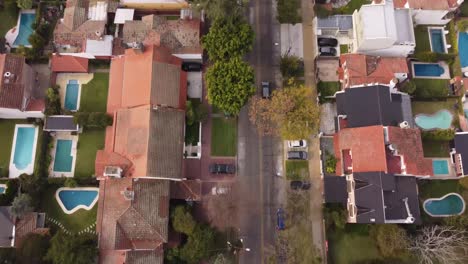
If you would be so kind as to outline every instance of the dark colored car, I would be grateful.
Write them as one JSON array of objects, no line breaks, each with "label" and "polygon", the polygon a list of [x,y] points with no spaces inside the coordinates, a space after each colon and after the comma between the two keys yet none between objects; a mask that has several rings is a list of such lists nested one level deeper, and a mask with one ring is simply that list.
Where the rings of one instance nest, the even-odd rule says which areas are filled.
[{"label": "dark colored car", "polygon": [[202,70],[202,64],[197,62],[186,62],[182,64],[182,70],[189,72],[197,72]]},{"label": "dark colored car", "polygon": [[336,56],[337,52],[337,50],[335,48],[331,47],[320,47],[319,50],[321,56]]},{"label": "dark colored car", "polygon": [[315,0],[315,4],[326,4],[330,3],[330,0]]},{"label": "dark colored car", "polygon": [[310,189],[311,185],[311,183],[307,181],[291,181],[290,184],[291,189],[296,190],[303,189],[301,190],[306,190]]},{"label": "dark colored car", "polygon": [[318,38],[318,45],[321,47],[327,47],[325,46],[331,47],[335,47],[339,44],[338,43],[337,39],[333,38],[329,38],[323,37],[325,38]]},{"label": "dark colored car", "polygon": [[214,163],[216,164],[211,164],[209,167],[209,172],[215,174],[234,174],[235,172],[235,166],[231,164],[218,164]]},{"label": "dark colored car", "polygon": [[287,159],[291,160],[292,159],[307,160],[308,156],[306,151],[288,151],[287,155]]},{"label": "dark colored car", "polygon": [[281,208],[280,207],[277,211],[277,229],[280,230],[284,230],[285,228],[285,221],[284,210]]},{"label": "dark colored car", "polygon": [[269,98],[270,96],[270,83],[268,82],[261,82],[262,90],[262,97],[265,98]]}]

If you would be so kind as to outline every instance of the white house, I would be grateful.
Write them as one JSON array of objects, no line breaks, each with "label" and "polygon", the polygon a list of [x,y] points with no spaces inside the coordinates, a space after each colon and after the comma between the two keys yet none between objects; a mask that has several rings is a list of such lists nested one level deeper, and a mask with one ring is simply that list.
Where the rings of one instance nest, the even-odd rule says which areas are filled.
[{"label": "white house", "polygon": [[411,9],[413,20],[416,25],[444,25],[448,23],[453,17],[453,12],[457,10],[464,0],[395,0],[394,2],[395,8],[407,8]]},{"label": "white house", "polygon": [[412,18],[410,9],[395,9],[392,0],[385,0],[380,3],[376,3],[362,6],[359,11],[357,9],[353,15],[353,29],[354,39],[352,45],[353,53],[360,53],[368,55],[380,56],[405,57],[413,53],[416,46]]}]

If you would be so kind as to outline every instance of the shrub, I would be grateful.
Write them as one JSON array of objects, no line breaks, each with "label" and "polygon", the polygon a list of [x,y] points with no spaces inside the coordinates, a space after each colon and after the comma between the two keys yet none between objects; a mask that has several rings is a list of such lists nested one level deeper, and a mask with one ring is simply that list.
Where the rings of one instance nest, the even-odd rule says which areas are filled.
[{"label": "shrub", "polygon": [[405,230],[397,225],[383,224],[379,225],[372,225],[370,231],[370,237],[375,241],[378,248],[383,257],[389,257],[398,258],[408,254],[407,248],[409,243],[407,235]]},{"label": "shrub", "polygon": [[17,6],[22,9],[31,9],[33,4],[33,1],[31,0],[17,0]]},{"label": "shrub", "polygon": [[45,114],[48,115],[53,115],[60,114],[61,110],[60,98],[59,93],[59,88],[60,87],[56,86],[55,87],[51,87],[47,89],[46,94],[46,105]]},{"label": "shrub", "polygon": [[4,194],[0,194],[0,206],[6,206],[11,205],[11,204],[17,193],[18,189],[18,180],[14,179],[12,179],[7,181],[6,186],[7,186],[6,190]]},{"label": "shrub", "polygon": [[334,155],[331,155],[327,153],[326,158],[325,165],[326,163],[326,172],[330,174],[331,174],[335,173],[336,169],[336,165],[338,160],[336,158]]},{"label": "shrub", "polygon": [[303,63],[301,59],[300,58],[295,56],[283,55],[281,58],[280,65],[280,69],[282,74],[285,79],[292,77],[299,77],[304,75]]},{"label": "shrub", "polygon": [[325,221],[326,226],[326,230],[331,228],[336,229],[344,229],[345,226],[347,222],[347,213],[345,209],[342,205],[336,204],[330,205],[332,204],[329,204],[323,207],[323,213]]},{"label": "shrub", "polygon": [[416,86],[415,82],[411,80],[407,80],[401,84],[400,89],[401,91],[411,95],[415,92],[417,87]]},{"label": "shrub", "polygon": [[301,23],[302,21],[301,14],[300,16],[299,10],[301,6],[301,1],[299,0],[277,0],[277,17],[278,21],[282,24],[292,24]]},{"label": "shrub", "polygon": [[113,121],[112,117],[106,113],[102,112],[77,112],[74,116],[74,120],[75,124],[77,124],[85,128],[104,128],[112,125]]},{"label": "shrub", "polygon": [[462,187],[466,189],[468,189],[468,177],[463,177],[465,178],[462,178],[459,182]]},{"label": "shrub", "polygon": [[332,15],[333,12],[330,10],[329,10],[322,5],[318,4],[315,4],[314,6],[314,10],[317,17],[321,18],[325,18]]},{"label": "shrub", "polygon": [[425,140],[444,141],[449,141],[454,139],[455,135],[455,131],[452,129],[444,129],[446,130],[441,130],[423,131],[422,134],[422,139]]},{"label": "shrub", "polygon": [[202,122],[206,119],[208,115],[208,111],[205,105],[201,104],[201,102],[199,101],[194,101],[188,100],[186,106],[186,122],[189,127],[195,123]]},{"label": "shrub", "polygon": [[64,183],[64,186],[69,188],[73,188],[77,186],[77,181],[76,183],[75,179],[71,178],[67,178]]},{"label": "shrub", "polygon": [[457,26],[459,31],[468,31],[468,20],[460,20],[459,22],[458,20]]}]

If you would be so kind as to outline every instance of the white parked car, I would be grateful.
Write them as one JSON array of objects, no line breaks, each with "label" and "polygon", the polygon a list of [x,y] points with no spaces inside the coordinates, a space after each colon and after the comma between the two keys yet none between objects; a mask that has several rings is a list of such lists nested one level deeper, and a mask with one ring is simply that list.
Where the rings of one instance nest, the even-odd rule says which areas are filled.
[{"label": "white parked car", "polygon": [[291,140],[286,143],[288,143],[288,147],[291,148],[300,148],[307,147],[307,141],[302,139],[303,140]]},{"label": "white parked car", "polygon": [[229,187],[225,187],[215,186],[216,187],[212,187],[211,193],[213,194],[211,195],[222,195],[227,194],[230,190],[230,188]]}]

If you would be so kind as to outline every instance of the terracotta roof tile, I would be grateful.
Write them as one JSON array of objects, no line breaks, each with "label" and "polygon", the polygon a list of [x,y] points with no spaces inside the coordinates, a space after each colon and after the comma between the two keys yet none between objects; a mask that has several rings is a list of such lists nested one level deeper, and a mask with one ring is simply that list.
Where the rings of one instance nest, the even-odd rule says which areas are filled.
[{"label": "terracotta roof tile", "polygon": [[88,64],[89,60],[87,58],[83,58],[74,56],[60,55],[55,54],[52,56],[51,65],[51,70],[54,72],[71,72],[84,73],[88,72]]},{"label": "terracotta roof tile", "polygon": [[[21,56],[10,54],[0,54],[0,108],[12,108],[22,110],[27,106],[23,105],[26,101],[24,100],[25,90],[26,78],[32,79],[34,76],[24,76],[23,72],[25,67],[30,67],[25,64],[25,58]],[[6,77],[7,71],[10,75],[10,77]],[[29,82],[33,82],[30,79]]]}]

